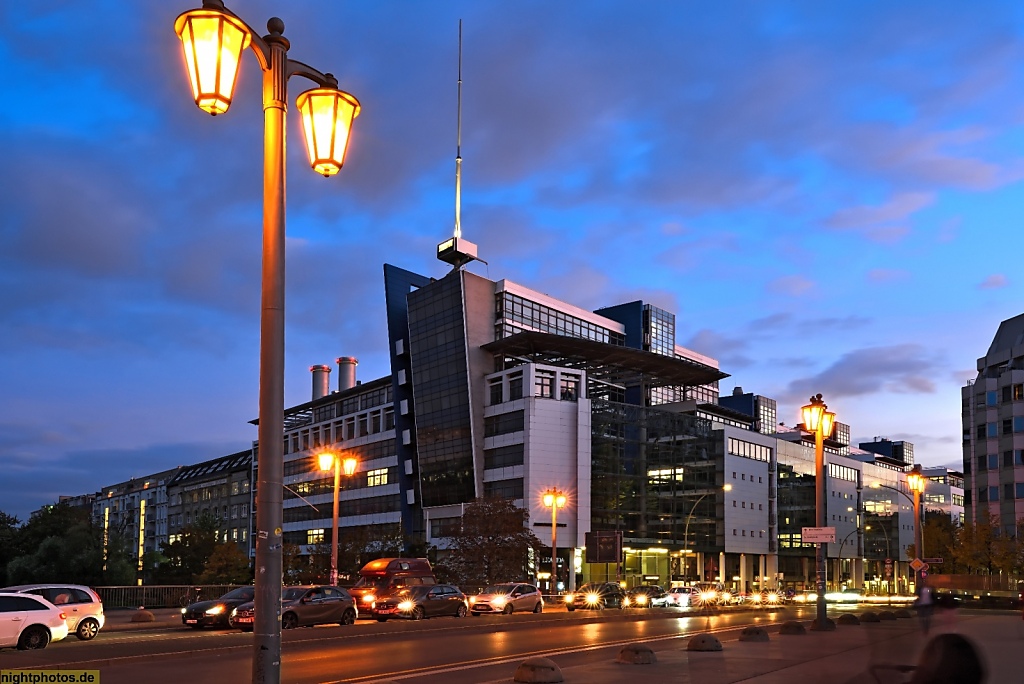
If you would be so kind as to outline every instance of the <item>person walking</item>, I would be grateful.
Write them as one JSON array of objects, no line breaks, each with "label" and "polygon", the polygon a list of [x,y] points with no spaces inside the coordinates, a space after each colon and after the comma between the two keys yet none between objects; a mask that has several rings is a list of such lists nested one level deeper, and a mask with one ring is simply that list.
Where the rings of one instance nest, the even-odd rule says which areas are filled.
[{"label": "person walking", "polygon": [[930,587],[922,583],[918,590],[918,596],[915,602],[923,635],[929,634],[931,620],[934,609],[934,597]]}]

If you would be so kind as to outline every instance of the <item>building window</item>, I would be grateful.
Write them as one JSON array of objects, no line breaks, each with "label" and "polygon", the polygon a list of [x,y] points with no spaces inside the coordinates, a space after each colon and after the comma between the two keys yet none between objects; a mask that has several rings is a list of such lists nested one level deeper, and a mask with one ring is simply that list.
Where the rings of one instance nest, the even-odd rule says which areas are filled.
[{"label": "building window", "polygon": [[541,398],[554,398],[554,384],[555,376],[554,372],[536,369],[535,374],[535,396]]},{"label": "building window", "polygon": [[1024,483],[1015,483],[1015,493],[1017,499],[1024,499]]},{"label": "building window", "polygon": [[485,417],[484,421],[485,425],[485,437],[488,437],[516,432],[523,431],[525,416],[524,411],[521,410],[494,416]]},{"label": "building window", "polygon": [[367,471],[367,487],[386,485],[388,481],[388,472],[387,468],[384,468]]},{"label": "building window", "polygon": [[1024,384],[1014,384],[1012,387],[1012,397],[1013,401],[1024,400]]},{"label": "building window", "polygon": [[430,519],[430,526],[431,538],[450,537],[459,532],[461,525],[461,518],[457,517],[445,517],[445,518]]},{"label": "building window", "polygon": [[988,391],[986,394],[986,406],[996,406],[998,403],[998,395],[996,391]]},{"label": "building window", "polygon": [[523,398],[523,379],[522,372],[520,371],[515,373],[509,374],[509,400],[511,401]]},{"label": "building window", "polygon": [[988,469],[995,470],[999,468],[999,457],[997,453],[987,454],[987,461]]},{"label": "building window", "polygon": [[994,502],[999,500],[999,492],[997,486],[992,486],[988,488],[989,501]]},{"label": "building window", "polygon": [[503,381],[501,377],[497,378],[494,378],[489,381],[490,397],[490,405],[496,405],[503,402]]},{"label": "building window", "polygon": [[1012,420],[1013,420],[1013,432],[1024,432],[1024,416],[1014,416]]},{"label": "building window", "polygon": [[568,401],[577,401],[579,394],[579,388],[580,382],[578,377],[572,376],[565,376],[563,375],[560,380],[560,399]]},{"label": "building window", "polygon": [[992,438],[998,437],[997,425],[995,422],[987,423],[987,437]]},{"label": "building window", "polygon": [[248,508],[249,508],[248,504],[242,504],[241,507],[240,514],[243,518],[248,516],[249,514]]},{"label": "building window", "polygon": [[236,504],[231,507],[231,519],[237,519],[238,517],[239,506]]},{"label": "building window", "polygon": [[318,529],[313,529],[307,530],[306,543],[310,545],[322,544],[325,539],[325,531],[322,527]]},{"label": "building window", "polygon": [[358,436],[361,437],[367,436],[369,433],[369,429],[368,418],[367,414],[363,414],[358,417]]},{"label": "building window", "polygon": [[506,499],[522,499],[524,496],[524,482],[522,478],[503,480],[484,483],[484,495],[498,497]]},{"label": "building window", "polygon": [[988,459],[987,455],[981,455],[977,457],[977,468],[979,472],[982,471],[987,470]]},{"label": "building window", "polygon": [[239,481],[234,481],[231,485],[231,495],[235,495],[239,494],[240,485]]},{"label": "building window", "polygon": [[509,467],[523,465],[524,461],[524,444],[516,444],[490,449],[485,449],[484,454],[485,459],[484,466],[485,469],[491,469]]}]

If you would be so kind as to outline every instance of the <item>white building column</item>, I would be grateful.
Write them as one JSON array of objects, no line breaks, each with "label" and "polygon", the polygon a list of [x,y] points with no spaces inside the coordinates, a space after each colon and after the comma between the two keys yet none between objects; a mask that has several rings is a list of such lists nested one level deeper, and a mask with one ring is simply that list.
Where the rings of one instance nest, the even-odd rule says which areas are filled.
[{"label": "white building column", "polygon": [[762,591],[768,588],[769,585],[766,576],[766,556],[762,554],[758,556],[758,570],[757,574],[758,578],[758,590]]},{"label": "white building column", "polygon": [[725,572],[725,551],[719,553],[719,566],[718,575],[723,585],[727,582],[727,578]]},{"label": "white building column", "polygon": [[853,560],[852,580],[854,588],[860,589],[863,588],[864,582],[864,559],[858,557]]},{"label": "white building column", "polygon": [[742,592],[747,591],[750,578],[748,570],[747,554],[741,553],[739,558],[740,562],[739,575],[740,578],[739,583],[739,591]]},{"label": "white building column", "polygon": [[765,565],[765,571],[768,577],[767,582],[767,588],[774,589],[778,588],[778,555],[775,553],[771,553],[767,555]]},{"label": "white building column", "polygon": [[698,552],[695,554],[696,562],[696,575],[699,581],[705,581],[704,573],[704,569],[705,557],[703,552]]}]

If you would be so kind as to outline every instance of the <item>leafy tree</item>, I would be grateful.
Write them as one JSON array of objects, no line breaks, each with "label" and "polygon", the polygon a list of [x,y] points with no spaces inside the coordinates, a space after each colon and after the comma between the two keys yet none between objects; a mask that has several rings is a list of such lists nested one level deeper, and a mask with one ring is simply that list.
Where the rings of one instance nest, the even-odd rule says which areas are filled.
[{"label": "leafy tree", "polygon": [[7,564],[17,556],[16,547],[16,543],[17,535],[21,521],[15,516],[0,511],[0,582],[6,575]]},{"label": "leafy tree", "polygon": [[203,572],[199,576],[196,581],[201,584],[247,584],[253,580],[247,555],[240,550],[236,543],[218,543],[205,565]]},{"label": "leafy tree", "polygon": [[499,581],[513,581],[527,578],[530,550],[540,548],[539,540],[526,526],[529,512],[516,506],[512,501],[501,498],[488,497],[476,500],[465,507],[460,529],[450,537],[449,554],[438,563],[440,572],[446,573],[459,584],[466,587],[483,586]]},{"label": "leafy tree", "polygon": [[969,574],[991,574],[994,566],[995,538],[999,520],[994,516],[990,515],[978,521],[965,521],[957,532],[953,553],[954,560]]},{"label": "leafy tree", "polygon": [[957,528],[948,514],[938,511],[926,511],[923,529],[923,549],[921,557],[934,558],[942,558],[944,562],[940,565],[933,567],[929,572],[955,572],[954,542]]},{"label": "leafy tree", "polygon": [[101,584],[103,563],[102,544],[102,532],[93,524],[90,512],[86,509],[69,505],[65,502],[46,507],[32,514],[29,521],[14,531],[8,552],[13,556],[7,564],[7,579],[10,584],[29,582],[60,581],[92,585]]},{"label": "leafy tree", "polygon": [[155,574],[158,581],[170,584],[190,584],[196,582],[198,577],[204,572],[207,563],[217,546],[218,523],[216,519],[208,514],[182,529],[180,538],[170,543],[165,542],[161,543],[161,551],[167,560],[159,565]]}]

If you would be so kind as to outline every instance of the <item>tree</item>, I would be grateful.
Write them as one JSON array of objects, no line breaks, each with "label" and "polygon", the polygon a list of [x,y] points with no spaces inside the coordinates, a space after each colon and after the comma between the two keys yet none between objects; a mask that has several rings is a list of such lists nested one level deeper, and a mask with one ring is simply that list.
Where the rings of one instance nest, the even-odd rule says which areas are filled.
[{"label": "tree", "polygon": [[7,564],[17,556],[16,547],[16,542],[18,530],[21,523],[17,517],[0,511],[0,582],[6,575]]},{"label": "tree", "polygon": [[[59,581],[90,585],[101,584],[103,574],[102,531],[93,524],[89,510],[64,503],[58,503],[33,513],[28,522],[14,530],[8,552],[12,556],[7,565],[7,579],[10,584],[31,582]],[[11,534],[10,519],[5,533]]]},{"label": "tree", "polygon": [[193,584],[203,572],[207,563],[217,546],[218,523],[212,516],[203,515],[198,520],[182,529],[180,538],[172,542],[162,542],[161,549],[167,560],[159,565],[155,574],[159,582],[171,584]]},{"label": "tree", "polygon": [[512,501],[501,498],[489,497],[476,500],[465,507],[461,526],[450,538],[449,555],[439,562],[439,570],[450,575],[457,583],[465,587],[484,586],[497,581],[513,581],[526,579],[529,571],[529,559],[531,551],[540,548],[539,540],[526,526],[529,512],[516,506]]},{"label": "tree", "polygon": [[922,532],[924,548],[920,557],[925,558],[943,558],[943,564],[933,567],[928,571],[935,573],[942,572],[950,573],[955,572],[954,541],[957,528],[948,514],[940,511],[926,511],[924,527]]},{"label": "tree", "polygon": [[203,571],[196,580],[199,584],[247,584],[252,581],[252,575],[249,563],[249,558],[239,549],[237,543],[218,543],[206,563]]}]

